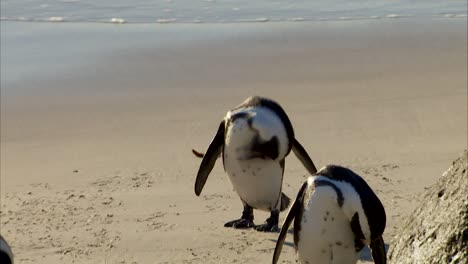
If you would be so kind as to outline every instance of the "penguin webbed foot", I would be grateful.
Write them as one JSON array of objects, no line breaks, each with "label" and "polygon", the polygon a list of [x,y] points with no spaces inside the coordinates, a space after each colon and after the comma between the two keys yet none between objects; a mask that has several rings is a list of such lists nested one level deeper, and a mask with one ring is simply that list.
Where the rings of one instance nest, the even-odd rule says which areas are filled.
[{"label": "penguin webbed foot", "polygon": [[260,232],[272,232],[276,233],[280,231],[278,224],[265,223],[265,224],[255,226],[255,230],[259,231]]},{"label": "penguin webbed foot", "polygon": [[257,231],[264,232],[279,232],[280,230],[278,226],[279,218],[279,212],[275,210],[276,211],[272,211],[271,214],[270,218],[267,219],[264,224],[255,226],[255,228]]},{"label": "penguin webbed foot", "polygon": [[231,227],[237,229],[244,229],[256,227],[253,221],[254,220],[253,209],[252,207],[244,203],[244,210],[243,210],[241,218],[237,220],[235,220],[225,223],[224,227]]},{"label": "penguin webbed foot", "polygon": [[255,225],[253,221],[249,219],[241,219],[243,218],[235,220],[225,223],[224,227],[231,227],[237,229],[246,229],[255,227]]}]

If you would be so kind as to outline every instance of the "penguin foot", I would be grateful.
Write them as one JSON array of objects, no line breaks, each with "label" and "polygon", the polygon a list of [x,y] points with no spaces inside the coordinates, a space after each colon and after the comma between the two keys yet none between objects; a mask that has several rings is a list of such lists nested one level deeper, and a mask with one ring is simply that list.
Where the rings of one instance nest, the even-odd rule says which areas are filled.
[{"label": "penguin foot", "polygon": [[235,220],[225,223],[224,227],[231,227],[237,229],[246,229],[255,227],[255,225],[253,221],[249,219],[237,219],[239,220]]},{"label": "penguin foot", "polygon": [[256,230],[262,232],[279,232],[280,230],[278,226],[279,218],[279,211],[277,210],[275,210],[271,212],[271,216],[264,222],[266,223],[261,225],[255,226],[255,228]]},{"label": "penguin foot", "polygon": [[255,230],[256,230],[260,232],[279,232],[280,230],[277,224],[267,223],[264,224],[255,226]]}]

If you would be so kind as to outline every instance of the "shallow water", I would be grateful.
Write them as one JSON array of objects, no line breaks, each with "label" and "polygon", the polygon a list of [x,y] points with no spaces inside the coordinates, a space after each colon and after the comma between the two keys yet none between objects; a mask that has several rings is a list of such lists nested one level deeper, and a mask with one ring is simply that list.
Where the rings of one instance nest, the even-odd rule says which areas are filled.
[{"label": "shallow water", "polygon": [[241,0],[237,1],[227,0],[161,0],[157,1],[145,0],[138,0],[132,1],[122,0],[4,0],[1,3],[1,14],[2,20],[24,21],[41,21],[60,22],[64,21],[85,22],[141,23],[196,22],[236,22],[251,21],[256,22],[351,19],[388,18],[415,16],[419,17],[444,15],[451,16],[466,16],[467,1],[463,0],[442,1],[438,0],[415,1],[409,0],[360,0],[356,1],[342,0],[321,0],[317,1],[303,0],[259,0],[251,1]]},{"label": "shallow water", "polygon": [[136,51],[142,48],[155,48],[167,45],[186,45],[202,40],[208,43],[213,40],[221,40],[261,30],[275,30],[280,33],[287,23],[294,27],[308,27],[317,22],[338,22],[342,25],[359,23],[376,23],[389,20],[396,21],[403,19],[453,19],[466,21],[467,1],[463,0],[443,1],[432,0],[428,1],[395,0],[357,1],[332,0],[328,1],[286,0],[271,1],[267,0],[245,1],[219,0],[165,0],[159,1],[139,0],[133,1],[113,0],[1,0],[1,29],[0,33],[1,81],[2,90],[12,89],[13,85],[25,81],[61,78],[73,73],[77,67],[92,67],[97,58],[103,58]]}]

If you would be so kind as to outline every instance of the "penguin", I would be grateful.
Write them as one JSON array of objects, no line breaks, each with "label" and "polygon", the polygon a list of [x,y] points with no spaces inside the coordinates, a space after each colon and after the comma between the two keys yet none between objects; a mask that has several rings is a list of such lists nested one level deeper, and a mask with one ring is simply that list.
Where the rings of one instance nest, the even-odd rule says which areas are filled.
[{"label": "penguin", "polygon": [[[192,150],[195,155],[202,158],[195,182],[195,194],[199,196],[218,157],[222,157],[224,169],[243,204],[242,218],[225,223],[224,227],[243,228],[253,228],[258,231],[269,232],[278,232],[279,213],[289,207],[290,199],[282,191],[282,184],[286,157],[292,150],[309,172],[314,174],[317,170],[313,162],[301,144],[295,139],[293,127],[286,113],[278,103],[270,99],[257,96],[253,96],[248,98],[240,105],[229,111],[221,122],[216,133],[205,154]],[[254,225],[253,209],[270,212],[270,217],[261,225]]]},{"label": "penguin", "polygon": [[8,244],[4,238],[0,235],[0,263],[5,264],[13,264],[13,254]]},{"label": "penguin", "polygon": [[386,215],[383,205],[364,179],[349,169],[334,165],[328,165],[321,169],[314,175],[310,176],[302,186],[284,222],[276,244],[272,263],[277,264],[290,224],[294,220],[294,243],[299,263],[311,263],[347,264],[356,263],[359,257],[359,253],[364,246],[370,246],[375,264],[386,264],[385,244],[382,236],[386,223]]}]

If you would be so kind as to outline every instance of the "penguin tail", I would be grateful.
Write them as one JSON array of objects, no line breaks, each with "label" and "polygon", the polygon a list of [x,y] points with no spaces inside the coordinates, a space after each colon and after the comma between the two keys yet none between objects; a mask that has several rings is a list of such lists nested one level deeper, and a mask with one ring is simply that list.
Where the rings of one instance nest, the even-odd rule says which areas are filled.
[{"label": "penguin tail", "polygon": [[[205,153],[197,151],[198,150],[192,149],[192,153],[197,157],[199,158],[203,158],[205,155]],[[221,153],[218,157],[218,158],[221,157]]]},{"label": "penguin tail", "polygon": [[289,207],[291,199],[290,201],[290,199],[286,194],[282,193],[281,194],[281,200],[280,211],[284,211],[285,210]]},{"label": "penguin tail", "polygon": [[192,149],[192,153],[197,157],[199,158],[203,158],[205,154],[194,149]]}]

